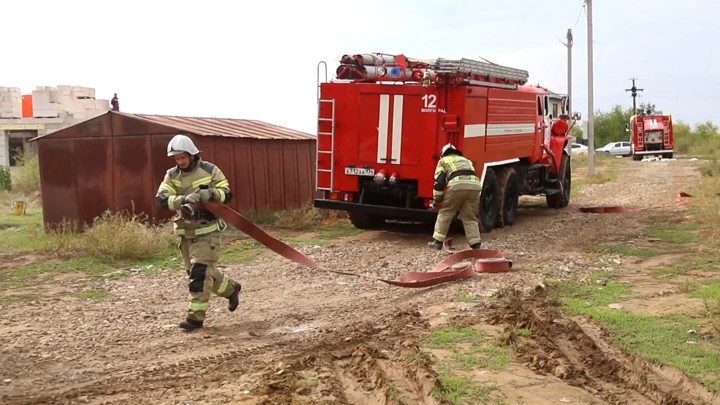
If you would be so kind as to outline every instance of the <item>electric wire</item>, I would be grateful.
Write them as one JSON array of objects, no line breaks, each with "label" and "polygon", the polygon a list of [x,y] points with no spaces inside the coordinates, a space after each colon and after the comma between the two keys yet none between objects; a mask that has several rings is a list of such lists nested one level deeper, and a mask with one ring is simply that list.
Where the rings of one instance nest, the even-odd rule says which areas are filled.
[{"label": "electric wire", "polygon": [[583,14],[583,12],[586,16],[586,9],[585,0],[583,0],[582,4],[575,23],[573,27],[573,31],[576,28],[579,22],[580,18]]}]

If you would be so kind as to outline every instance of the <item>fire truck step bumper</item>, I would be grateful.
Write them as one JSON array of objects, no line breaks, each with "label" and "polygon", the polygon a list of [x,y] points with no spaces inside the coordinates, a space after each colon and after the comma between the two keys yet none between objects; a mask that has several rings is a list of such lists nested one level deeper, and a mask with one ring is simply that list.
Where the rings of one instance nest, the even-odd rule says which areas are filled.
[{"label": "fire truck step bumper", "polygon": [[323,199],[314,199],[314,208],[337,210],[351,212],[361,212],[391,217],[414,219],[421,220],[428,219],[432,220],[436,217],[437,212],[427,209],[413,209],[367,204],[362,204]]},{"label": "fire truck step bumper", "polygon": [[647,151],[634,151],[634,154],[637,155],[649,155],[664,154],[671,153],[675,152],[671,149],[667,150]]}]

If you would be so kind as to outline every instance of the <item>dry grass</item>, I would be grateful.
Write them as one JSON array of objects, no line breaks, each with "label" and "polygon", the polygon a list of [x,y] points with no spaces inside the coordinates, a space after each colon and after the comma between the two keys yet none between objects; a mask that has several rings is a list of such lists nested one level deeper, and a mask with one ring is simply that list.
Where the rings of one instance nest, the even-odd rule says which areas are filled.
[{"label": "dry grass", "polygon": [[50,229],[46,230],[42,222],[41,210],[37,202],[26,198],[26,215],[17,216],[12,213],[12,202],[24,199],[17,194],[2,192],[0,196],[0,239],[5,240],[0,250],[0,254],[39,253],[62,259],[85,257],[92,257],[108,261],[139,260],[151,260],[168,254],[176,239],[169,224],[154,226],[146,225],[140,216],[107,212],[96,219],[94,224],[83,232],[77,232],[78,222],[66,220]]},{"label": "dry grass", "polygon": [[326,210],[321,210],[313,207],[311,202],[297,209],[280,211],[264,215],[259,215],[255,214],[250,216],[254,222],[278,228],[290,230],[310,230],[316,228],[331,227],[347,221],[348,215],[344,212]]},{"label": "dry grass", "polygon": [[170,225],[154,226],[143,223],[143,218],[137,215],[106,211],[103,215],[95,219],[93,226],[78,234],[71,232],[75,224],[66,222],[64,227],[50,232],[56,240],[71,242],[60,246],[66,247],[72,252],[94,257],[113,260],[150,260],[167,253],[177,238],[173,233]]},{"label": "dry grass", "polygon": [[[140,216],[107,211],[96,219],[92,225],[80,233],[74,231],[79,228],[75,221],[66,221],[57,225],[52,229],[45,230],[42,223],[39,188],[39,168],[37,156],[21,156],[19,160],[21,165],[13,170],[12,192],[0,192],[0,224],[13,229],[4,231],[0,228],[0,237],[13,238],[7,249],[0,248],[0,253],[24,253],[31,252],[48,254],[62,259],[84,257],[118,261],[131,260],[152,260],[160,256],[167,256],[177,238],[172,232],[170,224],[157,227],[146,225]],[[347,221],[346,213],[316,209],[309,203],[298,209],[281,211],[262,215],[249,215],[254,222],[285,230],[310,230],[318,228],[332,228]],[[32,215],[18,217],[11,214],[13,201],[24,201],[27,205],[28,213]]]},{"label": "dry grass", "polygon": [[[8,249],[0,249],[0,253],[17,252],[40,252],[63,258],[92,257],[105,260],[150,260],[167,254],[176,238],[168,226],[156,227],[145,225],[141,216],[127,214],[106,212],[95,220],[91,227],[80,233],[75,231],[78,227],[76,222],[66,221],[50,230],[44,230],[39,200],[40,194],[39,160],[37,156],[22,156],[18,158],[19,165],[12,170],[12,192],[0,192],[0,223],[9,226],[12,230],[0,233],[0,237],[12,238],[12,243],[8,243]],[[25,202],[29,216],[16,216],[11,214],[13,201]]]},{"label": "dry grass", "polygon": [[12,191],[26,195],[31,195],[40,192],[39,159],[37,155],[30,156],[19,154],[18,157],[18,165],[15,170],[12,171]]},{"label": "dry grass", "polygon": [[595,154],[595,168],[593,177],[588,176],[588,157],[585,155],[578,155],[572,156],[572,175],[573,177],[572,188],[578,191],[580,187],[589,184],[601,184],[614,181],[617,177],[619,169],[627,160],[626,158],[618,158],[602,154]]},{"label": "dry grass", "polygon": [[707,184],[709,187],[714,188],[715,191],[720,191],[720,183],[718,183],[720,180],[720,163],[717,159],[713,159],[699,164],[698,169],[702,176],[709,178]]},{"label": "dry grass", "polygon": [[[11,201],[23,200],[22,196],[16,193],[1,192],[0,197],[0,225],[4,225],[7,229],[0,228],[0,237],[7,241],[6,247],[0,248],[0,254],[40,253],[61,259],[88,257],[100,259],[104,261],[126,261],[130,260],[151,261],[157,258],[173,255],[177,238],[173,233],[171,223],[155,226],[148,225],[141,216],[108,211],[96,219],[93,224],[82,232],[77,232],[78,226],[77,222],[67,220],[46,230],[42,223],[41,208],[35,200],[27,199],[27,216],[16,216],[11,213]],[[345,212],[340,212],[315,209],[310,203],[298,209],[281,211],[262,216],[249,216],[251,220],[264,226],[283,230],[298,231],[331,230],[350,224]]]}]

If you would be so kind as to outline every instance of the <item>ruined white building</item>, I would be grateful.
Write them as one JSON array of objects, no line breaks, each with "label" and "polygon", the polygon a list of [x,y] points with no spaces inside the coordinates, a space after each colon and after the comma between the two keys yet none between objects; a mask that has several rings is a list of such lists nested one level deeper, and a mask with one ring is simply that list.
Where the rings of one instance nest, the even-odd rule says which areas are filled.
[{"label": "ruined white building", "polygon": [[86,87],[61,85],[56,87],[44,86],[39,86],[30,94],[22,95],[20,89],[16,87],[0,87],[0,166],[14,166],[18,152],[25,154],[32,155],[36,153],[36,145],[27,141],[32,138],[50,133],[85,120],[93,118],[106,112],[111,109],[109,99],[95,99],[95,89]]}]

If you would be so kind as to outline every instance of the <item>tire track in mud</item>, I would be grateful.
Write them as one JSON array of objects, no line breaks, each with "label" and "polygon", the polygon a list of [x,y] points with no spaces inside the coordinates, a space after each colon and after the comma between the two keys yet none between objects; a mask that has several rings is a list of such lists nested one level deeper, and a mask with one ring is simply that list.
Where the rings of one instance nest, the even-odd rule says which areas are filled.
[{"label": "tire track in mud", "polygon": [[[293,342],[274,342],[227,351],[217,354],[211,354],[169,363],[158,363],[154,365],[138,367],[115,372],[108,377],[91,380],[85,380],[81,383],[71,386],[50,388],[40,395],[32,395],[6,396],[2,397],[2,404],[25,405],[71,403],[73,399],[81,396],[96,395],[105,396],[147,390],[156,386],[162,387],[164,382],[171,381],[178,383],[188,379],[196,381],[199,375],[203,375],[202,371],[209,371],[226,362],[238,363],[239,359],[250,359],[254,356],[258,356],[274,350],[281,350]],[[242,368],[249,368],[253,362],[245,362]]]},{"label": "tire track in mud", "polygon": [[163,361],[150,365],[141,365],[108,372],[113,374],[99,378],[91,378],[83,377],[82,382],[74,383],[66,381],[45,387],[42,393],[15,395],[7,395],[0,397],[0,403],[11,405],[67,404],[77,402],[78,397],[84,401],[88,397],[96,397],[111,398],[120,396],[137,395],[179,386],[190,387],[199,383],[217,382],[233,378],[239,374],[268,371],[268,359],[279,361],[293,357],[294,353],[314,353],[339,347],[350,347],[377,336],[397,338],[402,330],[424,330],[425,326],[420,327],[411,325],[419,320],[419,312],[411,315],[396,314],[385,324],[378,324],[377,320],[371,320],[352,325],[319,336],[293,335],[260,337],[254,340],[265,340],[265,342],[247,347],[221,352],[222,347],[214,349],[214,353],[177,361]]},{"label": "tire track in mud", "polygon": [[[430,329],[429,322],[414,310],[404,310],[348,326],[314,338],[290,335],[282,341],[270,341],[243,348],[170,363],[159,363],[124,370],[102,379],[86,380],[81,385],[57,386],[41,395],[6,396],[0,402],[11,405],[60,404],[75,403],[84,396],[118,399],[147,400],[148,393],[155,398],[173,387],[212,383],[235,378],[246,373],[254,373],[252,394],[260,396],[259,404],[288,404],[309,400],[314,403],[386,405],[417,404],[435,405],[439,403],[431,395],[432,388],[439,385],[430,357],[419,351],[417,344]],[[486,323],[505,326],[507,332],[514,328],[530,328],[530,337],[506,335],[516,346],[517,360],[539,375],[554,376],[564,383],[581,389],[606,403],[615,405],[646,404],[679,405],[711,403],[711,396],[697,384],[678,374],[668,377],[668,373],[613,346],[598,327],[591,324],[562,318],[553,302],[549,302],[547,288],[539,288],[526,296],[514,289],[500,290],[498,298],[472,312],[455,316],[462,326]]]},{"label": "tire track in mud", "polygon": [[599,327],[592,324],[562,318],[557,308],[558,303],[548,301],[546,288],[536,288],[535,292],[523,298],[517,290],[504,290],[498,296],[505,304],[498,308],[493,308],[486,320],[490,323],[529,328],[531,332],[530,338],[518,338],[517,356],[532,370],[541,375],[553,375],[572,386],[578,387],[611,404],[620,405],[653,404],[670,405],[692,405],[712,403],[712,394],[677,371],[674,376],[680,383],[667,379],[667,373],[659,373],[656,367],[636,356],[629,355],[611,343]]},{"label": "tire track in mud", "polygon": [[[567,385],[581,389],[606,404],[619,405],[683,405],[714,404],[710,393],[678,372],[671,373],[613,346],[597,326],[562,318],[553,302],[548,301],[546,288],[540,288],[526,296],[513,289],[500,291],[497,300],[484,306],[482,312],[455,316],[454,320],[465,326],[486,323],[504,326],[507,333],[517,328],[530,328],[530,337],[519,337],[506,333],[508,343],[515,343],[516,360],[540,376],[550,376]],[[432,387],[439,387],[438,376],[434,370],[431,357],[418,349],[418,342],[430,330],[429,323],[410,311],[398,314],[392,325],[378,334],[376,329],[358,330],[344,339],[337,336],[301,350],[282,360],[279,366],[267,370],[261,376],[254,393],[262,396],[260,404],[288,404],[301,402],[382,405],[417,404],[439,404],[431,395]]]},{"label": "tire track in mud", "polygon": [[430,395],[437,377],[430,364],[417,355],[418,351],[414,343],[429,327],[416,310],[397,313],[388,324],[378,327],[369,324],[347,337],[338,336],[307,348],[300,353],[287,358],[277,367],[267,370],[261,377],[262,384],[258,386],[258,394],[263,396],[258,403],[265,404],[290,404],[298,401],[322,404],[339,404],[395,405],[404,404],[431,405],[439,404]]}]

